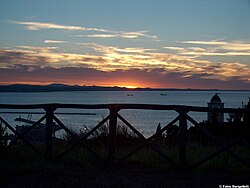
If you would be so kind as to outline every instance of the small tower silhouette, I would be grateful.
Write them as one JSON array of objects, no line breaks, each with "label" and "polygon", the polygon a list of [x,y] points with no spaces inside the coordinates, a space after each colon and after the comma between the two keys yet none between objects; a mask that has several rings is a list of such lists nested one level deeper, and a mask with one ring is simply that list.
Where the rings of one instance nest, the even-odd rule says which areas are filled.
[{"label": "small tower silhouette", "polygon": [[[208,122],[216,122],[220,123],[224,122],[224,115],[225,114],[221,113],[208,112],[207,116],[208,120]],[[211,108],[224,108],[224,103],[221,102],[221,98],[219,97],[217,93],[211,98],[210,103],[208,103],[208,107]]]}]

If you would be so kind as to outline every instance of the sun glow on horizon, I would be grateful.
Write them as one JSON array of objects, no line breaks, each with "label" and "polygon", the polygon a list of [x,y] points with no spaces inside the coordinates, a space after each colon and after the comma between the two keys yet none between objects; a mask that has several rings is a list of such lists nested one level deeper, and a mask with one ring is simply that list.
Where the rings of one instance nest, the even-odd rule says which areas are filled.
[{"label": "sun glow on horizon", "polygon": [[114,84],[102,85],[102,84],[99,86],[108,87],[117,87],[130,89],[134,89],[138,88],[143,87],[143,86],[135,84],[131,85],[133,84]]},{"label": "sun glow on horizon", "polygon": [[125,85],[123,86],[118,86],[120,87],[124,87],[130,89],[134,89],[139,87],[130,85]]},{"label": "sun glow on horizon", "polygon": [[120,83],[122,84],[115,84],[109,83],[111,84],[92,83],[80,82],[75,81],[65,82],[56,81],[52,82],[48,81],[41,82],[37,81],[23,81],[19,82],[0,82],[0,85],[4,85],[19,84],[36,85],[43,85],[58,84],[62,84],[74,86],[74,85],[85,86],[92,86],[109,87],[117,87],[130,89],[143,88],[150,87],[154,88],[153,86],[149,85],[145,86],[145,84],[134,84],[130,83],[126,84]]}]

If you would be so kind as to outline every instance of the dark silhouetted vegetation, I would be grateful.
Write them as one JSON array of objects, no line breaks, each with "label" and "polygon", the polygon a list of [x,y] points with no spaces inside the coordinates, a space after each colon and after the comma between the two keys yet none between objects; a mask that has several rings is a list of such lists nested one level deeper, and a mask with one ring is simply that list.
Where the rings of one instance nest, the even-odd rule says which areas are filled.
[{"label": "dark silhouetted vegetation", "polygon": [[2,152],[6,146],[7,145],[6,132],[6,128],[4,127],[3,126],[2,122],[0,122],[0,152]]}]

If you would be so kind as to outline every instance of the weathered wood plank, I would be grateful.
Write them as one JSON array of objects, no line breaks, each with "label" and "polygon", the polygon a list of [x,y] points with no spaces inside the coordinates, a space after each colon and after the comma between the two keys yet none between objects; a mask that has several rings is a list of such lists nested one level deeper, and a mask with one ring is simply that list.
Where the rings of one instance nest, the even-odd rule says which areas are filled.
[{"label": "weathered wood plank", "polygon": [[51,107],[49,107],[45,109],[46,111],[46,130],[45,128],[46,144],[45,142],[46,146],[45,155],[47,159],[51,160],[52,158],[52,135],[53,119],[53,115],[54,109]]},{"label": "weathered wood plank", "polygon": [[69,130],[57,117],[53,115],[53,119],[69,134],[79,145],[83,145],[82,146],[96,157],[99,159],[101,159],[101,157],[92,149],[86,144],[76,135],[72,133],[73,132]]},{"label": "weathered wood plank", "polygon": [[[212,159],[216,156],[225,151],[223,148],[219,148],[219,149],[210,154],[206,156],[202,159],[194,163],[189,166],[189,169],[193,169],[198,166],[199,166]],[[244,138],[250,134],[250,131],[249,131],[247,132],[246,132],[238,138],[234,140],[234,141],[227,145],[226,144],[226,148],[230,149],[228,148],[230,148],[239,142]]]},{"label": "weathered wood plank", "polygon": [[[110,116],[109,115],[100,122],[89,132],[80,140],[83,141],[85,140],[99,128],[106,122],[109,120]],[[56,157],[57,161],[58,160],[60,159],[71,151],[77,146],[81,144],[82,143],[77,142],[63,152]],[[57,123],[59,122],[56,116],[54,116],[54,118]]]},{"label": "weathered wood plank", "polygon": [[249,167],[250,167],[250,164],[246,161],[244,160],[236,154],[230,150],[227,146],[214,136],[208,131],[198,123],[192,118],[186,114],[187,115],[185,115],[188,120],[198,128],[209,138],[218,146],[221,148],[233,157],[239,161],[243,164]]},{"label": "weathered wood plank", "polygon": [[110,111],[109,128],[109,135],[108,133],[109,139],[109,163],[112,165],[114,163],[115,159],[115,152],[116,138],[117,122],[117,114],[118,110],[115,108],[116,109],[111,109]]},{"label": "weathered wood plank", "polygon": [[174,161],[167,155],[161,151],[156,147],[150,143],[148,139],[147,139],[136,129],[125,119],[119,114],[118,115],[119,119],[122,121],[135,133],[144,141],[144,143],[151,147],[154,151],[164,158],[169,161],[171,165],[176,166],[177,166],[176,162]]},{"label": "weathered wood plank", "polygon": [[0,109],[39,109],[52,107],[57,108],[62,108],[69,109],[67,108],[82,109],[110,109],[114,108],[119,109],[133,109],[152,110],[181,110],[185,111],[202,112],[219,112],[224,113],[245,112],[250,112],[250,109],[222,108],[218,109],[212,108],[195,106],[177,105],[166,105],[146,104],[67,104],[55,103],[51,103],[49,104],[34,104],[26,105],[6,104],[0,104]]},{"label": "weathered wood plank", "polygon": [[[187,115],[187,112],[205,112],[228,113],[250,113],[250,109],[222,108],[213,108],[195,106],[175,105],[166,105],[144,104],[71,104],[52,103],[48,104],[30,104],[26,105],[6,104],[0,104],[0,109],[44,109],[46,115],[36,122],[31,127],[27,132],[33,128],[46,117],[46,152],[45,154],[47,158],[51,159],[52,155],[52,130],[53,120],[63,127],[65,131],[72,135],[72,132],[54,115],[56,108],[65,109],[105,109],[110,111],[110,114],[81,139],[73,134],[73,137],[77,143],[62,153],[58,158],[62,157],[69,152],[76,146],[80,144],[84,145],[83,141],[87,139],[92,134],[104,123],[109,120],[109,160],[112,164],[115,159],[115,145],[117,122],[117,117],[121,120],[144,141],[140,146],[124,157],[120,159],[123,160],[129,157],[141,149],[143,146],[148,145],[160,155],[168,160],[172,165],[178,165],[164,153],[152,144],[150,141],[157,137],[166,130],[168,125],[172,124],[179,120],[179,163],[182,168],[186,168],[186,148],[188,140],[187,138],[188,134],[187,129],[187,120],[194,124],[196,126],[209,138],[217,145],[221,148],[212,154],[197,162],[194,166],[200,165],[215,156],[224,151],[225,151],[233,157],[244,164],[249,166],[249,163],[245,161],[229,149],[231,145],[226,145],[220,141],[209,132],[198,124],[194,119]],[[147,139],[125,119],[117,112],[122,109],[154,110],[176,111],[180,114],[175,119],[166,126],[158,133],[153,135]],[[13,143],[20,139],[30,146],[35,151],[39,152],[32,144],[25,140],[24,135],[27,133],[19,135],[14,128],[9,125],[4,119],[0,117],[3,122],[17,137]],[[94,154],[98,155],[87,146],[83,146],[88,150]],[[4,113],[22,113],[20,112],[1,112]],[[82,113],[74,113],[78,115],[82,115]],[[42,112],[37,112],[37,114],[42,114]],[[59,113],[65,115],[69,113]]]},{"label": "weathered wood plank", "polygon": [[[156,133],[155,134],[151,136],[147,139],[148,141],[149,142],[161,134],[165,131],[167,130],[167,128],[175,123],[179,120],[179,116],[178,116],[164,127],[162,128],[160,132]],[[147,142],[144,142],[142,143],[136,148],[132,151],[126,155],[120,158],[119,161],[123,161],[127,159],[133,155],[146,145],[147,145]],[[120,115],[118,114],[119,119],[120,119]]]},{"label": "weathered wood plank", "polygon": [[181,170],[185,170],[187,166],[187,161],[186,150],[188,142],[188,137],[187,120],[185,116],[187,112],[179,111],[180,118],[179,123],[179,163]]},{"label": "weathered wood plank", "polygon": [[41,155],[41,152],[39,151],[29,142],[21,135],[17,133],[15,129],[7,122],[1,117],[0,116],[0,121],[4,123],[7,127],[8,128],[20,139],[29,146],[34,150],[32,151],[34,151],[39,154]]},{"label": "weathered wood plank", "polygon": [[[23,137],[30,131],[35,127],[41,123],[46,117],[46,115],[44,115],[44,116],[40,118],[37,122],[33,122],[35,123],[31,126],[30,127],[30,128],[25,131],[21,134],[19,135],[22,137]],[[16,138],[10,142],[10,143],[7,147],[6,149],[9,148],[14,144],[21,138],[18,137]]]}]

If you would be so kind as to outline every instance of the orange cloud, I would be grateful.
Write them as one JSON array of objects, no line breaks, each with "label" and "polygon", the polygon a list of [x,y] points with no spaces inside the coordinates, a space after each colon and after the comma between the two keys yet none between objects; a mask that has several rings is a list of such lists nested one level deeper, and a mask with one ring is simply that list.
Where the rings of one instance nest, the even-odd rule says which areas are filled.
[{"label": "orange cloud", "polygon": [[160,88],[193,88],[216,89],[249,89],[250,84],[242,80],[237,77],[231,77],[230,80],[210,79],[205,78],[207,74],[193,75],[189,76],[185,76],[180,73],[168,72],[162,69],[147,69],[141,70],[137,69],[123,70],[118,70],[109,72],[101,71],[94,69],[90,68],[74,67],[68,67],[60,68],[46,67],[42,68],[38,66],[33,66],[31,71],[29,66],[22,66],[20,65],[13,68],[0,68],[0,76],[1,74],[0,84],[21,83],[39,84],[62,83],[74,85],[76,84],[83,85],[119,86],[147,87]]},{"label": "orange cloud", "polygon": [[[8,50],[1,50],[0,53],[2,60],[0,60],[0,68],[12,67],[16,65],[38,65],[42,67],[52,67],[56,68],[69,67],[77,67],[92,68],[101,71],[109,72],[119,70],[132,70],[130,69],[149,70],[160,69],[164,71],[158,74],[164,74],[170,72],[181,74],[181,77],[188,77],[198,75],[202,78],[210,79],[229,80],[233,77],[250,82],[250,69],[246,64],[238,63],[240,62],[230,63],[213,62],[206,60],[202,60],[180,54],[180,55],[175,54],[154,52],[156,49],[140,48],[120,48],[113,46],[105,46],[93,43],[81,44],[94,50],[95,54],[87,54],[65,53],[58,52],[58,47],[43,47],[23,46],[19,46],[18,49]],[[203,51],[200,49],[193,49],[197,51]]]},{"label": "orange cloud", "polygon": [[164,47],[168,49],[176,50],[181,54],[185,55],[202,56],[250,56],[250,43],[243,42],[239,41],[225,42],[227,41],[217,41],[213,40],[211,41],[182,41],[179,43],[187,44],[198,45],[202,45],[206,48],[195,47],[181,48],[181,50],[176,47]]}]

